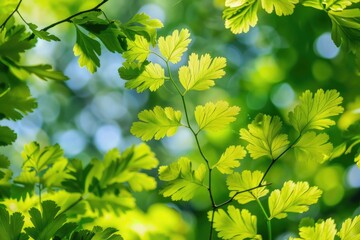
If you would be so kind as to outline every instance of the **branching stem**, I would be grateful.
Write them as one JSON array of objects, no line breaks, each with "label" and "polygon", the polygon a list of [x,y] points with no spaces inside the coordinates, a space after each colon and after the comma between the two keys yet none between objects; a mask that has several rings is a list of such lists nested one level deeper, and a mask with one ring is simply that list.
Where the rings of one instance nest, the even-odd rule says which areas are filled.
[{"label": "branching stem", "polygon": [[66,212],[75,206],[80,202],[83,200],[83,196],[79,196],[81,197],[78,199],[62,211],[59,213],[59,215],[64,213]]},{"label": "branching stem", "polygon": [[0,28],[1,31],[5,26],[6,24],[10,19],[18,10],[22,2],[22,0],[19,0],[19,1],[16,7],[13,11],[5,20],[1,25]]}]

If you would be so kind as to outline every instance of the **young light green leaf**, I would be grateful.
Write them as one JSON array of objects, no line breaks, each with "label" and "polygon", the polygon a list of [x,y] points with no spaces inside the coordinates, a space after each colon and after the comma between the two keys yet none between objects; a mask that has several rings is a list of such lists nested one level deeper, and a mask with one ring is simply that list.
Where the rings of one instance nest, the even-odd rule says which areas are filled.
[{"label": "young light green leaf", "polygon": [[301,1],[301,4],[304,6],[311,7],[319,10],[323,10],[323,8],[322,1],[320,0],[305,0]]},{"label": "young light green leaf", "polygon": [[238,0],[240,1],[231,1],[230,7],[226,8],[223,12],[223,18],[225,21],[225,27],[231,30],[232,33],[236,34],[245,33],[249,31],[250,27],[254,27],[258,20],[257,14],[259,6],[260,0],[254,0],[244,1]]},{"label": "young light green leaf", "polygon": [[213,224],[215,229],[218,233],[218,237],[222,239],[235,239],[239,240],[248,239],[256,239],[260,240],[262,239],[261,235],[257,234],[257,220],[256,216],[251,214],[247,209],[240,210],[231,205],[227,207],[227,213],[222,209],[217,210],[214,214],[214,222]]},{"label": "young light green leaf", "polygon": [[[245,190],[253,188],[258,186],[264,174],[263,172],[257,171],[252,172],[248,170],[245,170],[240,173],[237,172],[229,175],[226,182],[229,190],[231,191],[229,195],[232,197],[236,194],[234,199],[240,203],[240,204],[244,204],[258,199],[268,194],[269,190],[265,187],[261,187],[248,191],[244,192]],[[267,184],[264,180],[261,184]],[[237,194],[238,192],[242,192],[244,193]]]},{"label": "young light green leaf", "polygon": [[118,70],[120,77],[124,80],[132,80],[138,78],[145,69],[146,65],[150,64],[148,63],[150,62],[146,61],[142,63],[136,62],[124,62],[123,64]]},{"label": "young light green leaf", "polygon": [[164,197],[168,197],[170,196],[173,201],[181,200],[186,201],[190,200],[194,195],[200,188],[205,187],[203,184],[206,172],[206,168],[204,164],[202,164],[195,170],[193,170],[191,161],[187,157],[182,157],[175,162],[174,162],[167,166],[161,166],[159,169],[159,179],[163,181],[167,182],[167,184],[161,191]]},{"label": "young light green leaf", "polygon": [[337,11],[341,11],[350,6],[354,3],[359,3],[360,1],[358,0],[326,0],[321,2],[325,5],[325,9],[328,10]]},{"label": "young light green leaf", "polygon": [[237,146],[232,146],[228,147],[224,153],[221,156],[218,162],[211,167],[213,168],[217,168],[221,173],[225,174],[229,174],[233,173],[233,168],[235,168],[240,166],[240,164],[239,160],[243,159],[245,157],[246,153],[245,149],[241,146],[239,145]]},{"label": "young light green leaf", "polygon": [[359,215],[352,219],[349,219],[351,218],[345,220],[342,224],[340,231],[336,234],[340,237],[341,240],[351,240],[360,239],[360,215]]},{"label": "young light green leaf", "polygon": [[226,0],[225,2],[225,6],[228,7],[238,7],[244,4],[244,2],[245,4],[247,0]]},{"label": "young light green leaf", "polygon": [[281,190],[275,190],[271,192],[268,202],[270,213],[270,219],[274,218],[281,219],[287,217],[287,213],[291,212],[298,213],[302,213],[308,210],[310,205],[315,204],[318,200],[322,193],[316,186],[310,188],[308,182],[299,182],[295,183],[291,181],[286,181]]},{"label": "young light green leaf", "polygon": [[291,238],[289,239],[296,240],[334,240],[337,231],[336,229],[336,225],[333,219],[330,218],[325,221],[320,221],[322,222],[317,223],[312,227],[313,226],[301,227],[299,231],[300,238]]},{"label": "young light green leaf", "polygon": [[312,132],[306,132],[293,147],[295,152],[296,159],[304,159],[311,161],[316,161],[322,163],[330,159],[333,148],[332,144],[328,142],[329,138],[328,134],[323,133],[316,135],[316,133],[311,131]]},{"label": "young light green leaf", "polygon": [[358,154],[357,154],[354,160],[354,161],[360,169],[360,153]]},{"label": "young light green leaf", "polygon": [[183,54],[187,49],[187,47],[191,41],[191,39],[189,39],[190,35],[189,30],[187,29],[182,29],[181,31],[175,30],[172,34],[172,35],[165,37],[167,38],[161,37],[159,38],[158,43],[159,49],[161,53],[165,58],[168,61],[175,64],[179,62],[180,61]]},{"label": "young light green leaf", "polygon": [[327,90],[325,93],[323,89],[319,89],[314,95],[308,90],[304,92],[300,98],[300,104],[296,106],[294,110],[289,113],[289,121],[292,126],[299,132],[303,132],[307,130],[314,129],[321,130],[335,124],[335,122],[328,117],[337,115],[343,112],[343,107],[339,106],[341,105],[343,99],[336,90]]},{"label": "young light green leaf", "polygon": [[278,116],[272,117],[268,115],[258,114],[251,124],[248,125],[248,129],[240,129],[240,138],[245,140],[249,143],[246,148],[249,152],[252,158],[255,159],[259,158],[263,156],[267,156],[272,159],[276,159],[279,155],[283,153],[289,144],[288,137],[286,134],[280,134],[282,126],[282,122]]},{"label": "young light green leaf", "polygon": [[29,28],[30,28],[34,35],[41,39],[45,40],[46,41],[60,41],[60,39],[54,35],[50,34],[49,32],[42,30],[37,30],[38,26],[34,24],[30,23],[28,23]]},{"label": "young light green leaf", "polygon": [[216,103],[209,102],[202,106],[197,106],[195,110],[195,118],[199,128],[199,130],[218,131],[224,129],[227,125],[236,120],[235,116],[240,112],[240,108],[236,106],[229,107],[229,104],[225,101],[219,101]]},{"label": "young light green leaf", "polygon": [[130,89],[135,89],[135,87],[138,93],[142,92],[148,89],[151,91],[155,91],[164,84],[165,78],[165,72],[164,70],[159,64],[155,63],[148,63],[150,64],[146,65],[144,71],[141,72],[140,75],[135,78],[130,80],[125,83],[125,86]]},{"label": "young light green leaf", "polygon": [[266,12],[271,13],[272,13],[275,8],[275,11],[276,15],[280,16],[285,15],[290,15],[293,13],[295,6],[299,1],[300,0],[261,0],[262,6],[262,7]]},{"label": "young light green leaf", "polygon": [[24,150],[21,154],[24,161],[23,167],[24,169],[35,170],[37,174],[38,173],[48,168],[50,164],[54,164],[54,163],[62,158],[64,153],[63,151],[58,144],[56,144],[52,146],[48,146],[42,149],[40,147],[39,143],[35,142],[32,142],[24,146]]},{"label": "young light green leaf", "polygon": [[140,138],[144,141],[150,140],[154,138],[158,140],[166,136],[171,136],[175,134],[179,126],[181,126],[180,119],[181,121],[181,111],[176,111],[170,107],[163,108],[157,105],[153,110],[145,110],[139,113],[138,117],[140,121],[134,122],[130,130],[132,134]]},{"label": "young light green leaf", "polygon": [[20,213],[18,212],[14,213],[10,216],[9,217],[9,212],[5,209],[4,208],[0,208],[0,233],[1,239],[6,240],[24,240],[29,238],[23,233],[22,234],[22,229],[25,222],[24,220],[24,216]]},{"label": "young light green leaf", "polygon": [[189,58],[188,65],[180,67],[178,74],[179,74],[179,79],[182,85],[185,89],[185,93],[190,90],[199,90],[199,91],[208,89],[216,84],[215,83],[214,80],[221,78],[225,75],[225,71],[223,69],[226,65],[226,59],[222,57],[215,57],[213,60],[209,54],[201,55],[199,60],[199,55],[192,53]]},{"label": "young light green leaf", "polygon": [[86,66],[87,69],[92,73],[96,72],[98,66],[99,68],[100,65],[100,61],[98,55],[102,54],[101,53],[101,48],[99,42],[98,42],[92,38],[83,33],[77,26],[76,29],[76,43],[73,48],[74,54],[75,56],[79,56],[78,62],[81,67]]},{"label": "young light green leaf", "polygon": [[16,140],[17,136],[17,135],[13,130],[6,126],[0,126],[0,146],[4,146],[8,145],[12,143]]},{"label": "young light green leaf", "polygon": [[31,74],[33,74],[42,79],[45,80],[49,79],[59,81],[64,81],[70,79],[62,73],[63,72],[53,70],[51,65],[45,64],[41,64],[43,65],[27,66],[16,66],[19,68]]},{"label": "young light green leaf", "polygon": [[139,63],[143,63],[147,58],[150,53],[150,44],[146,39],[145,37],[138,35],[136,35],[134,41],[132,41],[128,39],[127,43],[128,45],[127,51],[123,52],[123,57],[129,62],[138,61]]},{"label": "young light green leaf", "polygon": [[58,214],[60,210],[60,207],[56,205],[55,201],[45,201],[41,203],[42,207],[42,212],[36,208],[30,208],[29,213],[31,218],[30,219],[34,227],[29,227],[25,228],[25,232],[34,239],[42,240],[46,240],[51,239],[60,228],[65,224],[66,220],[66,214]]}]

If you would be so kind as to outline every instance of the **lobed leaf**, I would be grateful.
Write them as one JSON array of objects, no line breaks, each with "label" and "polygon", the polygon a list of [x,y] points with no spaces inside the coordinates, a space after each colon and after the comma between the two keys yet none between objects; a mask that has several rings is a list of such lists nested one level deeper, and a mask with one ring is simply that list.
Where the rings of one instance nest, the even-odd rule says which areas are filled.
[{"label": "lobed leaf", "polygon": [[299,0],[261,0],[262,6],[262,7],[266,12],[271,13],[275,10],[276,15],[280,16],[285,15],[290,15],[293,13],[295,6],[295,4],[299,3]]},{"label": "lobed leaf", "polygon": [[278,116],[272,117],[268,115],[258,114],[251,124],[248,125],[248,129],[240,129],[240,138],[246,140],[249,144],[245,147],[249,151],[251,158],[255,159],[259,158],[263,156],[267,156],[272,159],[275,159],[281,155],[285,150],[289,143],[287,134],[280,134],[282,123]]},{"label": "lobed leaf", "polygon": [[293,147],[295,152],[296,159],[305,159],[311,161],[316,161],[322,163],[330,159],[332,152],[333,148],[332,144],[328,142],[329,138],[328,134],[323,133],[316,135],[316,132],[306,132]]},{"label": "lobed leaf", "polygon": [[[268,194],[269,190],[264,187],[260,187],[246,192],[246,190],[259,186],[259,184],[266,184],[266,181],[261,182],[264,173],[257,171],[252,172],[248,170],[245,170],[240,173],[237,172],[229,175],[226,182],[229,190],[231,191],[229,196],[232,197],[237,194],[234,199],[240,203],[240,204],[244,204],[258,199]],[[243,192],[239,194],[238,192]]]},{"label": "lobed leaf", "polygon": [[303,6],[312,7],[319,10],[323,10],[322,0],[305,0],[301,1],[301,3]]},{"label": "lobed leaf", "polygon": [[233,173],[233,168],[239,167],[241,165],[240,164],[239,160],[243,159],[245,157],[246,153],[245,149],[241,146],[239,145],[237,146],[232,146],[228,147],[224,153],[221,156],[217,163],[212,166],[212,168],[217,168],[221,173],[225,174],[229,174]]},{"label": "lobed leaf", "polygon": [[73,48],[73,51],[75,56],[79,56],[78,62],[81,67],[86,66],[87,69],[92,73],[96,72],[98,66],[99,68],[100,66],[100,61],[98,56],[101,54],[101,48],[99,42],[98,42],[92,38],[83,33],[77,26],[76,28],[76,42]]},{"label": "lobed leaf", "polygon": [[351,240],[360,239],[360,214],[352,219],[349,218],[345,220],[342,224],[341,228],[337,234],[340,238],[342,240]]},{"label": "lobed leaf", "polygon": [[323,0],[322,2],[324,5],[326,10],[338,11],[342,11],[343,10],[349,6],[350,6],[354,3],[359,3],[360,1],[358,0]]},{"label": "lobed leaf", "polygon": [[181,31],[175,30],[172,34],[172,35],[165,37],[167,38],[161,37],[158,40],[158,46],[161,53],[165,58],[168,61],[175,64],[179,62],[180,61],[183,54],[187,49],[187,47],[191,41],[191,39],[189,39],[190,35],[189,30],[187,29],[182,29]]},{"label": "lobed leaf", "polygon": [[28,23],[28,26],[31,30],[35,36],[46,41],[60,41],[60,39],[54,35],[49,33],[49,32],[42,30],[37,30],[38,26],[32,23]]},{"label": "lobed leaf", "polygon": [[12,144],[16,139],[17,137],[17,135],[13,130],[6,126],[0,126],[0,146],[4,146]]},{"label": "lobed leaf", "polygon": [[29,238],[23,233],[22,234],[22,229],[25,222],[24,220],[24,216],[19,212],[14,213],[10,216],[8,211],[5,209],[1,207],[0,210],[0,233],[1,239],[6,240],[14,240],[12,239],[20,240],[24,240]]},{"label": "lobed leaf", "polygon": [[134,41],[128,39],[127,42],[127,47],[128,45],[127,51],[123,52],[123,57],[129,62],[138,61],[139,63],[143,63],[147,58],[150,53],[150,44],[146,39],[145,37],[138,35],[136,35]]},{"label": "lobed leaf", "polygon": [[165,73],[164,69],[158,64],[150,63],[146,65],[144,71],[143,71],[136,77],[137,78],[131,79],[125,83],[125,86],[130,89],[135,89],[135,87],[138,93],[142,92],[148,89],[151,91],[155,91],[164,84],[165,78]]},{"label": "lobed leaf", "polygon": [[176,111],[170,107],[163,108],[157,105],[153,110],[145,110],[139,113],[138,117],[140,121],[134,122],[130,130],[133,135],[140,137],[143,141],[147,141],[153,139],[158,140],[166,136],[171,136],[175,134],[179,126],[181,126],[180,119],[181,121],[181,111]]},{"label": "lobed leaf", "polygon": [[206,172],[206,168],[204,164],[202,164],[195,170],[193,170],[191,161],[185,157],[181,157],[181,158],[167,166],[161,166],[159,169],[159,179],[168,183],[166,185],[161,191],[161,193],[165,198],[170,196],[173,201],[181,200],[186,201],[190,200],[194,195],[200,188],[205,187],[203,184]]},{"label": "lobed leaf", "polygon": [[257,220],[256,216],[251,214],[247,209],[240,210],[231,205],[227,207],[227,213],[222,209],[217,210],[214,214],[214,220],[213,225],[214,229],[218,232],[218,237],[224,239],[234,239],[238,240],[249,239],[256,239],[260,240],[262,239],[261,235],[257,234]]},{"label": "lobed leaf", "polygon": [[188,65],[180,67],[178,74],[179,74],[179,79],[181,83],[185,90],[185,93],[190,90],[199,90],[199,91],[208,89],[215,85],[214,80],[221,78],[225,75],[224,69],[226,65],[226,59],[222,57],[216,57],[213,60],[209,54],[202,55],[199,57],[196,53],[192,53],[189,58]]},{"label": "lobed leaf", "polygon": [[245,33],[249,31],[250,27],[254,27],[258,20],[257,14],[259,6],[259,0],[250,0],[246,1],[242,0],[234,0],[230,1],[227,1],[229,7],[225,8],[223,12],[223,18],[225,21],[225,28],[230,29],[232,33],[236,34]]},{"label": "lobed leaf", "polygon": [[64,81],[70,79],[62,73],[63,72],[53,70],[51,65],[45,64],[40,64],[42,65],[26,66],[16,66],[16,67],[21,69],[24,70],[30,74],[33,74],[40,78],[44,80],[51,79],[49,80]]},{"label": "lobed leaf", "polygon": [[307,182],[299,182],[295,183],[291,181],[286,181],[281,190],[275,190],[271,192],[268,202],[269,206],[270,214],[270,219],[274,218],[281,219],[287,217],[287,213],[291,212],[298,213],[302,213],[308,210],[309,206],[317,202],[322,193],[316,186],[310,188]]},{"label": "lobed leaf", "polygon": [[336,227],[335,223],[333,219],[330,218],[328,219],[315,224],[315,226],[311,226],[301,227],[299,231],[300,238],[291,238],[289,239],[296,240],[314,240],[312,239],[321,240],[333,240],[335,239],[336,231]]},{"label": "lobed leaf", "polygon": [[199,130],[218,131],[224,129],[227,125],[236,120],[235,116],[240,112],[240,108],[236,106],[229,107],[229,104],[225,101],[219,101],[216,103],[209,102],[202,106],[197,106],[195,110],[195,119],[198,125]]},{"label": "lobed leaf", "polygon": [[300,133],[311,129],[316,129],[321,130],[335,124],[335,122],[328,117],[335,116],[343,112],[343,107],[340,106],[343,100],[343,99],[336,90],[329,90],[325,91],[320,88],[314,95],[308,90],[304,92],[300,98],[300,104],[296,106],[294,110],[289,113],[289,121],[292,126]]}]

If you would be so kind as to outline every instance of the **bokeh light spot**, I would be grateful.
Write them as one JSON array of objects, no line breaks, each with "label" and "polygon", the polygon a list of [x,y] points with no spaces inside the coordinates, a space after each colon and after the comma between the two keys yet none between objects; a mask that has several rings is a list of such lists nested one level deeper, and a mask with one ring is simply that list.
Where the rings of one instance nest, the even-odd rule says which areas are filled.
[{"label": "bokeh light spot", "polygon": [[347,181],[349,185],[353,188],[359,188],[360,186],[360,170],[358,166],[357,165],[352,165],[348,171],[347,176]]},{"label": "bokeh light spot", "polygon": [[105,125],[100,127],[96,132],[94,138],[94,142],[96,146],[101,152],[105,152],[120,145],[122,140],[121,132],[120,128],[116,125],[112,125],[108,124],[110,125]]},{"label": "bokeh light spot", "polygon": [[320,56],[327,59],[331,59],[336,57],[339,51],[339,49],[334,43],[331,38],[331,33],[327,32],[319,36],[315,42],[315,50],[319,56]]},{"label": "bokeh light spot", "polygon": [[58,142],[63,149],[65,153],[65,155],[69,156],[73,156],[82,152],[86,146],[86,138],[83,133],[77,130],[68,130],[64,132],[62,132],[56,136],[55,135],[56,142]]},{"label": "bokeh light spot", "polygon": [[288,83],[284,83],[274,89],[271,95],[271,100],[276,107],[281,108],[287,108],[291,106],[294,101],[295,97],[295,94],[292,88]]}]

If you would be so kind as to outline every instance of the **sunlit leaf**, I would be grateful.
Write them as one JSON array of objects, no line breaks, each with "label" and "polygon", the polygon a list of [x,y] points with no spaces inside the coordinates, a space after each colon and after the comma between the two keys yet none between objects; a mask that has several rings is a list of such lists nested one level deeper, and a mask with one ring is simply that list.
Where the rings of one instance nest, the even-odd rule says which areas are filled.
[{"label": "sunlit leaf", "polygon": [[0,146],[4,146],[9,145],[15,141],[17,137],[17,135],[13,130],[8,127],[4,126],[0,126]]},{"label": "sunlit leaf", "polygon": [[214,81],[223,77],[225,73],[224,69],[226,65],[226,59],[222,57],[215,57],[213,60],[209,54],[202,55],[199,57],[196,53],[192,53],[189,58],[188,65],[180,67],[179,72],[179,79],[186,92],[190,90],[205,90],[215,85]]},{"label": "sunlit leaf", "polygon": [[134,41],[129,40],[127,41],[128,47],[127,51],[123,52],[123,57],[128,61],[130,62],[137,61],[141,63],[145,61],[150,53],[150,44],[146,39],[145,37],[138,35],[136,35]]},{"label": "sunlit leaf", "polygon": [[192,163],[187,157],[182,157],[177,161],[167,166],[161,166],[159,169],[159,179],[168,183],[166,185],[160,192],[166,197],[170,197],[174,201],[180,200],[187,201],[191,199],[198,190],[205,186],[203,184],[206,172],[206,168],[204,164],[201,164],[195,171],[192,167]]},{"label": "sunlit leaf", "polygon": [[300,238],[291,238],[289,239],[296,240],[334,240],[337,231],[336,230],[336,225],[333,219],[330,218],[325,221],[322,221],[315,224],[315,226],[311,226],[301,227],[299,231]]},{"label": "sunlit leaf", "polygon": [[145,69],[136,77],[137,78],[131,79],[125,83],[125,86],[130,89],[136,89],[138,93],[145,91],[147,88],[151,91],[155,91],[164,84],[165,78],[165,72],[164,70],[159,64],[155,63],[149,63],[149,64],[145,66]]},{"label": "sunlit leaf", "polygon": [[81,31],[80,31],[79,27],[76,27],[76,43],[73,48],[74,54],[75,56],[79,56],[78,62],[81,67],[86,66],[87,69],[92,73],[96,72],[98,66],[99,68],[100,65],[100,61],[98,56],[101,54],[101,48],[99,42],[88,36]]},{"label": "sunlit leaf", "polygon": [[[231,191],[229,195],[231,197],[238,194],[233,198],[241,204],[244,204],[253,201],[262,197],[268,194],[269,190],[266,189],[266,187],[261,187],[248,191],[244,192],[243,191],[259,186],[261,180],[264,174],[263,172],[257,171],[252,172],[248,170],[245,170],[240,173],[237,172],[229,175],[226,182],[229,190]],[[261,184],[267,184],[264,180]],[[244,193],[237,194],[238,192],[242,192]]]},{"label": "sunlit leaf", "polygon": [[68,166],[68,173],[67,178],[62,181],[61,184],[62,184],[62,188],[71,193],[83,193],[87,192],[87,183],[88,175],[92,168],[93,168],[93,164],[90,163],[85,166],[87,167],[83,167],[82,161],[77,159],[73,159]]},{"label": "sunlit leaf", "polygon": [[360,168],[360,153],[358,154],[357,154],[354,160],[358,167]]},{"label": "sunlit leaf", "polygon": [[190,35],[188,29],[182,29],[181,31],[175,30],[172,34],[172,35],[165,37],[167,38],[161,37],[158,39],[158,43],[159,49],[161,53],[165,58],[166,60],[171,62],[175,64],[179,62],[180,61],[183,54],[187,49],[187,47],[191,41],[191,39],[189,39]]},{"label": "sunlit leaf", "polygon": [[276,159],[279,155],[283,153],[289,144],[288,137],[286,134],[281,134],[282,124],[279,117],[276,116],[272,117],[268,115],[258,114],[251,124],[248,125],[248,129],[240,129],[240,137],[245,140],[249,143],[246,148],[249,152],[252,158],[255,159],[259,158],[263,156],[267,156],[272,159]]},{"label": "sunlit leaf", "polygon": [[145,69],[146,65],[150,64],[148,63],[150,62],[146,61],[142,63],[136,62],[124,62],[122,65],[118,70],[120,77],[125,80],[132,80],[138,78]]},{"label": "sunlit leaf", "polygon": [[175,134],[179,126],[181,126],[180,119],[181,121],[181,111],[176,111],[170,107],[164,108],[157,106],[152,110],[145,110],[139,113],[138,117],[140,121],[134,122],[130,130],[133,135],[140,137],[143,141],[147,141],[153,139],[158,140],[166,136],[171,136]]},{"label": "sunlit leaf", "polygon": [[299,182],[295,183],[291,181],[286,181],[281,190],[276,190],[272,191],[268,200],[269,207],[270,213],[270,219],[274,218],[281,219],[287,217],[287,213],[291,212],[298,213],[302,213],[308,210],[310,205],[317,203],[318,200],[322,193],[316,186],[310,188],[308,182]]},{"label": "sunlit leaf", "polygon": [[222,209],[218,209],[214,214],[214,227],[218,234],[219,238],[224,239],[232,239],[236,240],[251,239],[258,239],[258,240],[262,239],[261,235],[257,234],[257,220],[256,216],[251,214],[247,209],[240,210],[231,205],[227,207],[227,213]]},{"label": "sunlit leaf", "polygon": [[301,1],[301,4],[308,7],[312,7],[319,10],[323,10],[322,0],[305,0]]},{"label": "sunlit leaf", "polygon": [[320,88],[314,95],[308,90],[304,92],[300,98],[300,104],[296,106],[294,110],[289,113],[289,120],[291,125],[299,132],[303,132],[307,130],[314,129],[321,130],[335,124],[335,121],[331,120],[329,117],[338,115],[343,112],[343,107],[339,106],[341,105],[343,99],[336,90],[329,90],[325,91]]},{"label": "sunlit leaf", "polygon": [[237,146],[232,146],[228,147],[224,153],[221,156],[218,162],[211,167],[213,168],[217,168],[221,173],[225,174],[229,174],[233,173],[233,168],[235,168],[240,166],[240,164],[239,160],[243,159],[245,157],[246,153],[245,149],[241,146],[239,145]]},{"label": "sunlit leaf", "polygon": [[41,64],[43,65],[25,66],[15,66],[31,74],[33,74],[40,78],[44,80],[46,80],[51,79],[49,80],[64,81],[69,79],[69,78],[59,71],[53,70],[51,65],[45,64]]},{"label": "sunlit leaf", "polygon": [[262,6],[262,7],[266,12],[271,13],[275,10],[276,15],[280,16],[285,15],[290,15],[293,13],[295,6],[299,1],[300,0],[261,0]]},{"label": "sunlit leaf", "polygon": [[316,132],[306,132],[300,139],[293,147],[295,151],[296,158],[304,160],[315,161],[322,163],[329,159],[331,155],[333,148],[332,144],[328,142],[329,138],[328,134],[323,133],[316,135]]},{"label": "sunlit leaf", "polygon": [[360,2],[359,0],[325,0],[321,2],[325,5],[325,9],[330,10],[337,11],[341,11],[350,6],[354,3],[356,3]]},{"label": "sunlit leaf", "polygon": [[25,240],[29,238],[23,233],[22,234],[22,230],[24,223],[24,216],[20,213],[18,212],[14,213],[10,216],[9,217],[9,212],[5,209],[4,208],[0,208],[0,233],[1,239],[6,240]]},{"label": "sunlit leaf", "polygon": [[351,218],[345,220],[342,224],[341,228],[338,233],[337,235],[339,236],[341,240],[351,240],[360,239],[360,215],[359,215],[352,219],[349,219]]},{"label": "sunlit leaf", "polygon": [[251,0],[247,1],[231,1],[230,7],[226,8],[223,12],[223,18],[225,21],[225,27],[231,30],[231,32],[235,34],[244,33],[248,32],[250,28],[255,26],[258,20],[257,14],[259,6],[260,1],[256,0]]},{"label": "sunlit leaf", "polygon": [[28,23],[29,28],[30,28],[34,35],[41,39],[48,41],[60,41],[60,39],[54,35],[53,35],[46,31],[42,30],[37,30],[38,26],[32,23]]},{"label": "sunlit leaf", "polygon": [[236,120],[236,115],[240,112],[240,108],[236,106],[229,107],[229,104],[225,101],[219,101],[215,103],[209,102],[202,106],[197,106],[195,110],[195,118],[199,128],[199,130],[218,131],[224,129],[227,125]]},{"label": "sunlit leaf", "polygon": [[25,228],[25,232],[30,235],[33,239],[42,240],[46,240],[51,239],[60,228],[65,224],[66,220],[66,214],[58,214],[60,210],[60,207],[56,205],[55,201],[43,201],[41,205],[42,205],[42,211],[36,208],[30,209],[29,213],[31,217],[30,219],[34,227],[29,227]]}]

